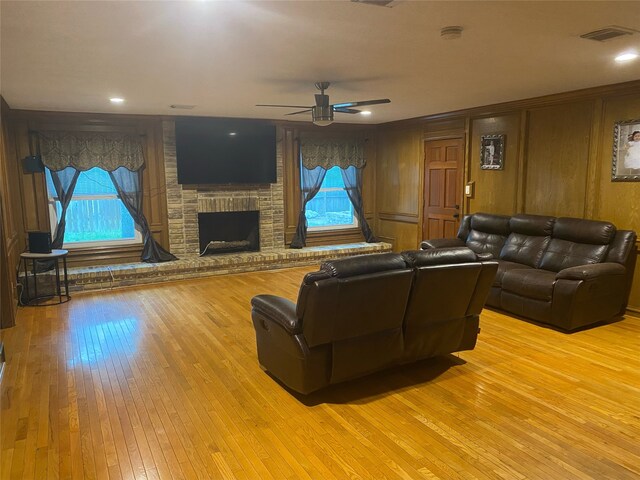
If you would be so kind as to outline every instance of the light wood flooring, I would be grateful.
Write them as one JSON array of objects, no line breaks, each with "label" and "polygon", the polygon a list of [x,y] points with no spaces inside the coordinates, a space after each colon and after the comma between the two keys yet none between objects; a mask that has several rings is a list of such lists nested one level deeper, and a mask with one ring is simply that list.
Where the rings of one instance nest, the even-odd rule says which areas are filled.
[{"label": "light wood flooring", "polygon": [[309,267],[215,277],[146,287],[75,295],[69,303],[53,307],[20,309],[17,326],[0,332],[5,342],[8,361],[1,387],[0,478],[251,479],[621,479],[640,479],[640,318],[628,317],[619,322],[569,335],[486,310],[482,314],[480,339],[475,350],[398,368],[331,388],[306,398],[293,396],[258,367],[249,299],[257,293],[272,293],[295,299],[302,276]]}]

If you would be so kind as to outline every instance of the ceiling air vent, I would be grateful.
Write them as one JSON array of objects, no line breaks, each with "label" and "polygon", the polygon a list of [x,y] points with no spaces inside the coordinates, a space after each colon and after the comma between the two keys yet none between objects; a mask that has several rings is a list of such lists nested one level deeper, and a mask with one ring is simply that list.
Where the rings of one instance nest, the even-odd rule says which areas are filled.
[{"label": "ceiling air vent", "polygon": [[607,41],[618,37],[635,34],[635,30],[617,26],[609,26],[601,29],[584,34],[579,36],[582,38],[589,39],[601,42]]},{"label": "ceiling air vent", "polygon": [[367,4],[371,5],[391,8],[392,7],[401,1],[402,0],[351,0],[351,2],[358,3]]}]

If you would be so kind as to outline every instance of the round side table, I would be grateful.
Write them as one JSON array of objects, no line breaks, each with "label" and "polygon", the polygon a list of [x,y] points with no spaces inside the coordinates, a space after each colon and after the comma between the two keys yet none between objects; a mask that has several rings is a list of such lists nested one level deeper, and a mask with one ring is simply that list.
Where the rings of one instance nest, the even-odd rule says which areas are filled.
[{"label": "round side table", "polygon": [[[48,253],[39,253],[25,252],[20,255],[20,260],[23,264],[24,272],[25,289],[27,297],[25,305],[41,306],[50,305],[52,303],[40,304],[36,303],[41,300],[51,298],[57,296],[59,300],[58,304],[64,303],[70,300],[66,259],[68,254],[68,250],[59,249],[55,249]],[[57,295],[44,295],[38,296],[37,265],[37,261],[50,261],[54,262]],[[31,265],[34,288],[34,297],[30,296],[28,272],[28,264],[31,260]],[[64,284],[64,295],[62,294],[59,261],[61,258],[63,262]]]}]

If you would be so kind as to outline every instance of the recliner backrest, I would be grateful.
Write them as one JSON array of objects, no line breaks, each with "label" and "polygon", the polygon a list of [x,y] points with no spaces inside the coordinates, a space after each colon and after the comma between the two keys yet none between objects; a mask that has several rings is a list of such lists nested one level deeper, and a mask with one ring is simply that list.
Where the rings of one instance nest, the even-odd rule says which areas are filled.
[{"label": "recliner backrest", "polygon": [[309,347],[332,343],[332,359],[331,382],[336,382],[372,371],[394,362],[401,356],[403,350],[402,323],[414,272],[407,266],[401,255],[393,252],[352,257],[323,263],[320,274],[311,279],[307,277],[301,288],[297,310],[302,321],[302,331]]},{"label": "recliner backrest", "polygon": [[557,272],[566,268],[582,265],[599,263],[604,261],[609,250],[609,246],[616,234],[616,227],[608,222],[563,217],[557,218],[553,228],[553,234],[540,263],[540,268]]},{"label": "recliner backrest", "polygon": [[440,321],[446,318],[464,317],[472,297],[479,274],[482,268],[482,264],[476,261],[476,254],[469,249],[463,247],[437,250],[409,251],[402,253],[409,265],[415,268],[416,273],[405,315],[405,329],[410,328],[418,324],[422,325],[434,321]]},{"label": "recliner backrest", "polygon": [[497,259],[507,237],[510,233],[509,222],[510,217],[506,216],[482,213],[476,213],[464,218],[460,227],[458,237],[465,241],[466,246],[476,253],[490,253]]},{"label": "recliner backrest", "polygon": [[[418,358],[438,354],[438,349],[450,349],[461,341],[465,328],[465,319],[480,313],[497,269],[497,262],[477,263],[475,253],[466,247],[457,248],[402,252],[405,259],[415,270],[415,276],[405,315],[405,358]],[[446,332],[444,338],[440,333],[444,327]],[[458,330],[451,327],[458,321]]]},{"label": "recliner backrest", "polygon": [[555,217],[535,215],[520,214],[512,217],[509,221],[509,227],[511,231],[500,253],[499,259],[522,264],[537,268],[550,241],[555,221]]}]

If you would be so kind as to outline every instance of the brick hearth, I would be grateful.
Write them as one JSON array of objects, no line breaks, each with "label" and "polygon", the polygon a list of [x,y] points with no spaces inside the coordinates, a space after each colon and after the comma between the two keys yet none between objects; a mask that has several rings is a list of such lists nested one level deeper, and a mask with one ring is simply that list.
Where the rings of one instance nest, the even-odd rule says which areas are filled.
[{"label": "brick hearth", "polygon": [[188,279],[216,275],[302,266],[318,266],[322,261],[361,254],[391,251],[391,245],[386,243],[364,243],[311,247],[300,249],[272,249],[268,251],[212,255],[201,257],[192,255],[184,256],[177,261],[155,264],[139,263],[104,266],[69,268],[70,291],[96,290]]}]

